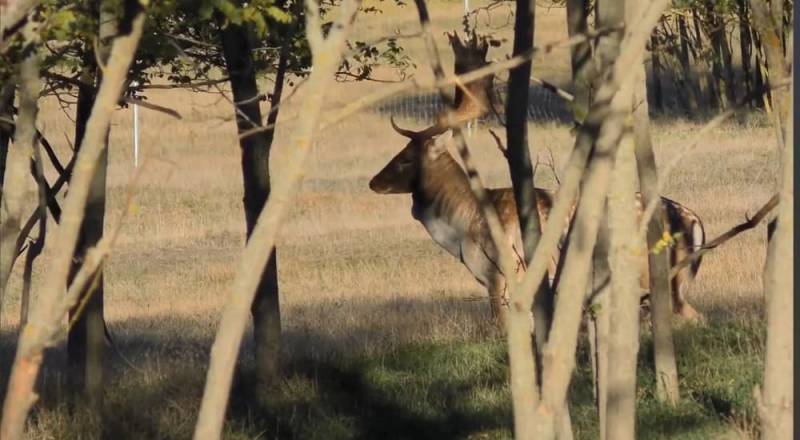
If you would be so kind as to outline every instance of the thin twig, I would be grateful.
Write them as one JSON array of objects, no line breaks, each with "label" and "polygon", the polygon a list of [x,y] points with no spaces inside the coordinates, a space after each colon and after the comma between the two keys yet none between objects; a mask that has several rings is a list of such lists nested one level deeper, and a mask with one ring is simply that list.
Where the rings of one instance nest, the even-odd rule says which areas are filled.
[{"label": "thin twig", "polygon": [[155,104],[142,100],[126,96],[123,99],[123,101],[129,104],[138,105],[144,108],[160,112],[166,114],[179,120],[183,119],[178,111],[159,105]]}]

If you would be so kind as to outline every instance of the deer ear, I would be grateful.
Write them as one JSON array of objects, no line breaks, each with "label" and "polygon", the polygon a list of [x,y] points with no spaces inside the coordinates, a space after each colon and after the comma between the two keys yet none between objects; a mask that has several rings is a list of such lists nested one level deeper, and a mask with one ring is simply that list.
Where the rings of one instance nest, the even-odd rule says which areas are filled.
[{"label": "deer ear", "polygon": [[435,137],[431,143],[428,149],[428,154],[430,158],[437,158],[442,154],[447,151],[447,146],[450,142],[452,135],[449,130],[442,134]]}]

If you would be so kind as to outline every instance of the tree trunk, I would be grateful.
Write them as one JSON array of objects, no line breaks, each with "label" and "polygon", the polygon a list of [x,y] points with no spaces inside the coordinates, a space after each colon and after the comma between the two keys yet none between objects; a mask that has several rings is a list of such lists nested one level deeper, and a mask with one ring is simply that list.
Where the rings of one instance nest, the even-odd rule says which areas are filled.
[{"label": "tree trunk", "polygon": [[773,5],[781,10],[783,5],[774,5],[775,1],[769,6],[762,0],[750,0],[751,11],[754,25],[760,37],[768,67],[768,80],[770,87],[776,127],[779,131],[779,137],[783,139],[789,107],[788,87],[778,87],[790,78],[791,68],[784,57],[782,47],[782,22],[778,25],[773,19],[776,14],[774,10],[770,9]]},{"label": "tree trunk", "polygon": [[3,195],[2,186],[4,181],[5,169],[8,153],[9,144],[13,134],[13,125],[3,122],[2,119],[14,120],[13,115],[12,107],[14,99],[15,89],[13,79],[0,86],[0,203],[1,205]]},{"label": "tree trunk", "polygon": [[[674,403],[678,398],[678,390],[677,373],[671,325],[672,314],[669,248],[658,254],[648,252],[649,274],[649,286],[653,327],[656,380],[656,395],[659,400]],[[657,192],[657,169],[650,135],[645,73],[644,66],[633,66],[637,70],[633,88],[633,101],[634,105],[633,122],[636,161],[642,196],[642,206],[647,206],[650,200],[660,197]],[[655,213],[648,224],[647,233],[647,249],[653,249],[656,243],[661,240],[665,229],[666,214],[662,203],[658,203]]]},{"label": "tree trunk", "polygon": [[[606,439],[631,440],[635,438],[636,371],[639,342],[639,274],[636,254],[639,249],[636,245],[636,221],[635,190],[636,170],[633,135],[627,127],[618,147],[609,195],[609,221],[610,241],[609,264],[611,272],[610,308],[607,312],[610,318],[607,363],[612,366],[607,373]],[[629,2],[626,9],[636,9],[634,4]],[[624,87],[633,87],[630,83]]]},{"label": "tree trunk", "polygon": [[767,345],[765,359],[763,391],[758,407],[761,420],[761,432],[763,440],[772,440],[792,438],[793,430],[793,347],[793,322],[794,270],[793,266],[794,210],[793,193],[794,189],[793,158],[794,148],[791,116],[793,108],[793,85],[788,95],[789,116],[785,121],[785,141],[781,146],[781,157],[782,177],[779,190],[780,198],[777,221],[770,224],[771,236],[769,240],[767,260],[764,271],[764,288],[766,297],[767,321]]},{"label": "tree trunk", "polygon": [[685,18],[682,16],[677,16],[678,32],[680,40],[680,47],[677,53],[682,69],[685,92],[687,96],[687,105],[686,110],[692,115],[696,114],[700,105],[700,101],[703,96],[699,86],[695,80],[695,76],[690,59],[690,41]]},{"label": "tree trunk", "polygon": [[663,97],[661,83],[661,73],[660,46],[657,35],[654,33],[651,38],[651,54],[652,70],[653,92],[655,107],[657,111],[663,111],[664,104],[663,103]]},{"label": "tree trunk", "polygon": [[[764,90],[766,82],[766,76],[767,69],[766,62],[763,55],[763,47],[760,38],[756,32],[752,32],[754,53],[753,84],[754,90]],[[771,92],[768,88],[765,93],[758,96],[754,96],[754,106],[767,109],[772,107],[769,104],[771,97]]]},{"label": "tree trunk", "polygon": [[[533,169],[529,152],[527,129],[527,114],[532,61],[528,61],[510,71],[506,114],[507,124],[507,158],[522,236],[523,250],[526,264],[528,265],[540,238],[541,232],[534,183]],[[516,362],[511,372],[512,394],[515,398],[514,407],[514,418],[515,434],[517,438],[532,438],[535,432],[535,420],[530,412],[533,408],[522,397],[527,394],[520,387],[536,387],[541,385],[541,351],[544,346],[552,317],[552,292],[544,278],[537,288],[535,296],[540,301],[535,301],[533,306],[536,367],[535,383],[531,383],[533,378],[529,377],[529,370],[517,368],[520,364]],[[530,50],[534,44],[535,4],[534,0],[517,0],[513,52],[515,56]],[[509,343],[528,343],[530,327],[508,324]],[[527,313],[527,311],[510,310],[511,313]],[[516,321],[525,322],[524,317],[517,317]]]},{"label": "tree trunk", "polygon": [[608,383],[608,343],[610,319],[610,271],[608,262],[609,248],[608,212],[607,204],[598,231],[597,239],[592,256],[592,270],[588,284],[589,306],[589,330],[588,335],[591,349],[595,404],[596,411],[598,415],[600,439],[606,440]]},{"label": "tree trunk", "polygon": [[[276,252],[272,252],[262,274],[251,309],[253,319],[256,372],[259,400],[266,398],[268,389],[277,383],[279,377],[281,330]],[[230,24],[221,31],[222,45],[235,105],[237,128],[240,134],[248,130],[261,127],[261,117],[255,71],[251,54],[251,46],[247,27]],[[244,207],[248,241],[270,192],[269,155],[274,129],[257,132],[240,139],[242,172],[244,187]],[[287,64],[283,54],[276,82],[276,96],[270,116],[273,123],[277,118],[277,105],[282,90],[283,76]]]},{"label": "tree trunk", "polygon": [[709,36],[711,40],[712,57],[712,71],[716,82],[721,108],[725,109],[734,104],[736,99],[733,80],[733,72],[730,48],[727,39],[726,28],[724,18],[715,9],[715,2],[711,1],[707,1],[706,6],[707,19],[710,26]]},{"label": "tree trunk", "polygon": [[8,281],[14,262],[17,257],[17,238],[20,233],[23,202],[29,191],[28,169],[35,139],[35,123],[38,111],[37,102],[40,90],[38,55],[34,53],[21,63],[19,75],[16,75],[20,91],[19,116],[16,121],[15,141],[6,149],[7,153],[2,184],[2,199],[0,203],[0,259],[0,311],[1,313]]},{"label": "tree trunk", "polygon": [[[96,282],[90,284],[83,293],[79,302],[69,313],[70,322],[74,322],[68,333],[67,348],[70,369],[70,377],[76,390],[83,389],[92,407],[99,408],[102,403],[102,396],[104,333],[103,310],[103,277],[101,268]],[[68,281],[70,285],[82,264],[88,250],[96,245],[102,237],[104,224],[107,159],[107,146],[101,155],[96,169],[91,181],[85,215],[81,225],[79,236]],[[75,146],[80,146],[89,116],[94,103],[96,90],[92,87],[80,87],[77,105]],[[94,74],[84,75],[81,79],[94,83]]]},{"label": "tree trunk", "polygon": [[[705,99],[705,106],[711,109],[719,108],[720,104],[718,91],[716,85],[716,77],[713,71],[713,60],[712,58],[711,69],[703,68],[704,74],[700,74],[698,78],[700,89]],[[694,39],[697,49],[694,54],[695,63],[700,63],[709,64],[708,60],[699,56],[697,52],[701,51],[703,43],[703,34],[701,30],[701,22],[699,13],[697,8],[693,8],[692,12],[694,35]]]},{"label": "tree trunk", "polygon": [[739,21],[740,49],[743,78],[743,82],[745,91],[745,96],[751,96],[753,92],[753,73],[751,68],[752,56],[752,48],[753,44],[751,32],[749,16],[747,4],[747,0],[737,0],[737,10]]},{"label": "tree trunk", "polygon": [[[591,100],[592,77],[594,76],[593,66],[591,62],[592,53],[589,40],[570,47],[574,99],[572,103],[572,111],[575,122],[582,123],[588,113]],[[585,34],[588,29],[589,4],[587,0],[566,0],[567,14],[567,28],[569,37]]]},{"label": "tree trunk", "polygon": [[[103,353],[105,346],[104,301],[104,279],[101,265],[96,280],[88,285],[77,304],[70,310],[69,318],[72,325],[68,333],[67,349],[71,380],[76,389],[82,389],[88,399],[90,406],[97,412],[102,406],[104,366],[103,361]],[[108,142],[109,132],[107,128],[104,138],[105,145],[102,150],[94,173],[91,180],[86,206],[72,265],[68,278],[68,284],[72,283],[86,256],[87,251],[97,245],[103,235],[106,200],[106,180],[108,160]],[[82,83],[92,85],[79,87],[76,115],[75,154],[79,151],[96,97],[97,89],[102,73],[96,64],[96,59],[106,60],[110,49],[110,40],[116,33],[116,17],[106,9],[107,5],[100,1],[95,5],[99,23],[99,54],[90,53],[86,55]]]},{"label": "tree trunk", "polygon": [[[101,84],[74,168],[59,227],[55,235],[53,254],[48,263],[48,270],[38,294],[28,323],[20,335],[3,406],[3,416],[0,422],[0,437],[9,440],[19,439],[23,435],[26,418],[37,397],[33,391],[43,360],[43,350],[54,343],[67,310],[79,297],[78,287],[69,291],[67,301],[62,297],[76,246],[95,169],[105,145],[105,140],[112,114],[119,100],[125,79],[142,33],[145,16],[140,1],[125,0],[124,5],[124,16],[120,30],[115,39],[109,59],[104,68],[104,79]],[[89,272],[94,272],[108,251],[109,244],[105,242],[105,248],[86,261],[92,261],[79,276],[85,280],[89,277]]]}]

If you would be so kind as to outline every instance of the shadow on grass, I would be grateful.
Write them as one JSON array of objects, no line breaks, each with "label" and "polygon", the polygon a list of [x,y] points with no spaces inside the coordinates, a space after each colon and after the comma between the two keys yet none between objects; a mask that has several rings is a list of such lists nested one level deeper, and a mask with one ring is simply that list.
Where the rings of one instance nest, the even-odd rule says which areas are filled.
[{"label": "shadow on grass", "polygon": [[[293,355],[284,365],[284,379],[259,406],[248,345],[243,348],[226,418],[224,438],[291,438],[314,439],[367,438],[405,439],[452,438],[510,438],[512,434],[512,411],[507,383],[508,367],[504,340],[490,336],[473,341],[451,340],[406,343],[374,355],[340,352],[335,356]],[[74,402],[60,372],[64,361],[63,350],[50,350],[39,385],[42,398],[30,420],[31,428],[58,438],[176,438],[191,438],[204,384],[211,338],[184,330],[198,324],[197,320],[170,319],[167,323],[133,319],[118,324],[117,348],[137,366],[134,370],[113,353],[101,427],[90,420],[83,406]],[[760,378],[764,325],[715,322],[706,327],[683,326],[675,334],[683,401],[673,408],[655,401],[651,338],[644,334],[639,357],[637,423],[638,438],[707,438],[725,429],[729,419],[753,414],[749,393]],[[591,439],[597,436],[587,349],[584,343],[579,346],[578,365],[570,390],[572,418],[577,438]],[[286,343],[314,340],[315,344],[336,346],[338,335],[288,329],[283,337]],[[0,333],[0,368],[7,372],[13,358],[12,335]],[[395,311],[402,306],[388,301],[382,306],[374,305],[376,313]],[[415,307],[443,307],[435,301],[425,301]],[[351,332],[369,331],[355,324]]]}]

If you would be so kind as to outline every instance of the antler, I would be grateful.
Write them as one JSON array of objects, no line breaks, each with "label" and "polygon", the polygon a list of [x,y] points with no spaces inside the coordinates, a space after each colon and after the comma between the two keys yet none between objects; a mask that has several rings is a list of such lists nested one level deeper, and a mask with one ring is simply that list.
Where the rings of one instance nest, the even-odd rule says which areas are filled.
[{"label": "antler", "polygon": [[393,129],[400,134],[413,140],[422,141],[432,138],[448,130],[448,127],[438,122],[434,125],[421,131],[414,131],[402,128],[397,125],[392,115],[390,121]]}]

